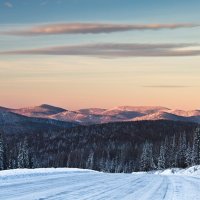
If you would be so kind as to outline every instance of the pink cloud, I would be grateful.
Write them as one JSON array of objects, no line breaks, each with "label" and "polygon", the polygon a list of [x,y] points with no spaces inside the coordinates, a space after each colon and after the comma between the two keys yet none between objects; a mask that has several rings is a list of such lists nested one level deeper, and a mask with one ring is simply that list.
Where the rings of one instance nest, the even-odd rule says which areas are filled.
[{"label": "pink cloud", "polygon": [[110,33],[114,32],[133,31],[153,30],[170,29],[187,28],[191,28],[199,26],[198,24],[186,24],[188,23],[182,24],[115,24],[93,23],[64,23],[62,24],[50,24],[35,26],[29,28],[17,30],[12,30],[4,32],[1,32],[1,34],[6,34],[24,36],[32,36],[43,35],[64,34],[91,34]]},{"label": "pink cloud", "polygon": [[0,52],[0,55],[4,54],[13,55],[59,55],[82,56],[101,57],[108,58],[129,57],[163,57],[186,56],[200,56],[200,50],[183,50],[187,47],[200,46],[197,44],[189,44],[185,43],[175,44],[142,44],[132,43],[134,44],[128,43],[104,43],[102,44],[88,44],[82,45],[66,46],[62,46],[43,48],[33,49],[21,50],[2,52]]}]

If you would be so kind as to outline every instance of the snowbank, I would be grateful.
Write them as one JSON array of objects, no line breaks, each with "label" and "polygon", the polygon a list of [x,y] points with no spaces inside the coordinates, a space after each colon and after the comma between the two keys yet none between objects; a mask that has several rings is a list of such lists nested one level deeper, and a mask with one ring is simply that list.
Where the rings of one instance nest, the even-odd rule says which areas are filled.
[{"label": "snowbank", "polygon": [[37,175],[59,173],[64,173],[71,172],[69,173],[85,172],[83,173],[90,172],[94,172],[96,171],[86,169],[70,168],[37,168],[35,169],[18,169],[6,170],[0,171],[0,178],[8,177],[9,176],[15,176],[32,175]]},{"label": "snowbank", "polygon": [[[66,173],[86,173],[93,172],[98,173],[102,173],[104,172],[99,172],[92,170],[87,169],[71,168],[39,168],[35,169],[18,169],[6,170],[0,171],[0,178],[5,178],[11,176],[26,176],[24,175],[33,176],[49,174],[52,174],[57,173],[55,174]],[[186,169],[174,168],[163,170],[159,170],[147,172],[132,172],[133,175],[153,174],[158,175],[177,175],[196,176],[200,176],[200,165],[196,165],[198,166],[193,166],[189,168]]]},{"label": "snowbank", "polygon": [[[164,170],[159,170],[147,172],[145,173],[149,174],[165,175],[181,175],[196,176],[200,176],[200,165],[196,165],[198,166],[193,166],[185,169],[177,168],[172,168]],[[135,174],[135,173],[136,172],[132,173]],[[140,171],[139,173],[141,173]],[[142,173],[144,173],[143,171]]]},{"label": "snowbank", "polygon": [[185,169],[186,170],[181,170],[178,174],[186,175],[195,176],[200,176],[200,165],[196,166],[195,166]]}]

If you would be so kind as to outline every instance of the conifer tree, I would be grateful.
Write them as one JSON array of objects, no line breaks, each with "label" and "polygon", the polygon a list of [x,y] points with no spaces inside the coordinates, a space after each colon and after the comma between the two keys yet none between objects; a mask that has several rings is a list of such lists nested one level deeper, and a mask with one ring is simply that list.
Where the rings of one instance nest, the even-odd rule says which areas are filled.
[{"label": "conifer tree", "polygon": [[30,167],[30,163],[29,150],[27,139],[26,138],[23,142],[23,143],[20,144],[19,148],[18,159],[17,157],[18,168],[28,168]]},{"label": "conifer tree", "polygon": [[145,171],[151,170],[156,168],[155,167],[155,166],[153,158],[153,145],[147,141],[146,141],[143,147],[143,149],[140,161],[140,170]]},{"label": "conifer tree", "polygon": [[93,169],[94,163],[94,152],[91,151],[88,157],[87,163],[86,164],[86,168],[89,169]]},{"label": "conifer tree", "polygon": [[176,156],[177,153],[176,148],[176,136],[174,135],[171,139],[169,150],[169,159],[170,167],[177,167]]},{"label": "conifer tree", "polygon": [[192,149],[189,143],[188,142],[186,153],[186,159],[185,163],[187,167],[191,166],[192,162]]},{"label": "conifer tree", "polygon": [[1,134],[0,137],[0,170],[3,170],[4,168],[4,149],[3,138]]},{"label": "conifer tree", "polygon": [[178,154],[178,161],[179,167],[186,167],[186,152],[187,148],[186,135],[185,133],[184,133],[180,135],[179,139]]},{"label": "conifer tree", "polygon": [[193,143],[192,158],[192,164],[195,165],[199,165],[200,163],[200,129],[199,127],[195,130]]},{"label": "conifer tree", "polygon": [[164,145],[161,145],[160,150],[160,152],[158,160],[158,168],[159,170],[167,168],[166,167],[165,163],[166,165],[165,155],[165,149]]}]

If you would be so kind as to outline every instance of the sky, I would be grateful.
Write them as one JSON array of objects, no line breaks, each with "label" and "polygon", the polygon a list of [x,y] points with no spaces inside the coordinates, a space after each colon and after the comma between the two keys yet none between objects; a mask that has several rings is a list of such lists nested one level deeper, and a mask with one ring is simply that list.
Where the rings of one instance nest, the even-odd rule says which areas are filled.
[{"label": "sky", "polygon": [[153,0],[0,0],[0,106],[16,108],[31,106],[47,103],[73,110],[90,107],[110,108],[123,105],[136,106],[163,106],[174,109],[200,109],[200,31],[200,0],[185,0],[179,1],[169,0],[165,1]]}]

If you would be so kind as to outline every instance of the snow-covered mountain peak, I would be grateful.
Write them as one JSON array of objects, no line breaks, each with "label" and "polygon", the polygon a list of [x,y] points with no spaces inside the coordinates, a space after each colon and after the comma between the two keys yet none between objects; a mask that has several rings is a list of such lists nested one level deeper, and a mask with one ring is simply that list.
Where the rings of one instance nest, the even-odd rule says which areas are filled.
[{"label": "snow-covered mountain peak", "polygon": [[170,110],[170,114],[171,113],[181,116],[187,117],[196,116],[200,116],[200,110],[190,110],[186,111],[182,110]]},{"label": "snow-covered mountain peak", "polygon": [[187,111],[175,109],[170,109],[165,107],[157,106],[120,106],[109,109],[95,108],[88,108],[72,111],[50,105],[46,104],[41,105],[37,106],[18,109],[12,109],[0,107],[0,111],[3,111],[15,113],[26,116],[31,117],[37,117],[41,118],[54,119],[62,121],[73,122],[78,122],[81,124],[98,124],[112,122],[132,121],[151,120],[164,120],[183,121],[187,121],[200,123],[200,110],[191,110]]},{"label": "snow-covered mountain peak", "polygon": [[91,115],[91,114],[94,115],[101,115],[105,110],[106,112],[106,109],[98,108],[87,108],[85,109],[81,109],[76,111],[82,114]]},{"label": "snow-covered mountain peak", "polygon": [[49,115],[60,113],[66,111],[65,109],[53,106],[47,104],[43,104],[39,106],[37,106],[29,107],[17,109],[12,109],[9,111],[16,113],[27,116],[32,117],[41,117],[46,118],[47,116],[47,119]]},{"label": "snow-covered mountain peak", "polygon": [[133,112],[138,113],[139,116],[144,114],[148,114],[155,113],[155,112],[169,110],[168,108],[156,106],[119,106],[111,109],[109,109],[102,113],[106,115],[108,114],[109,115],[114,115],[119,114],[123,112]]}]

